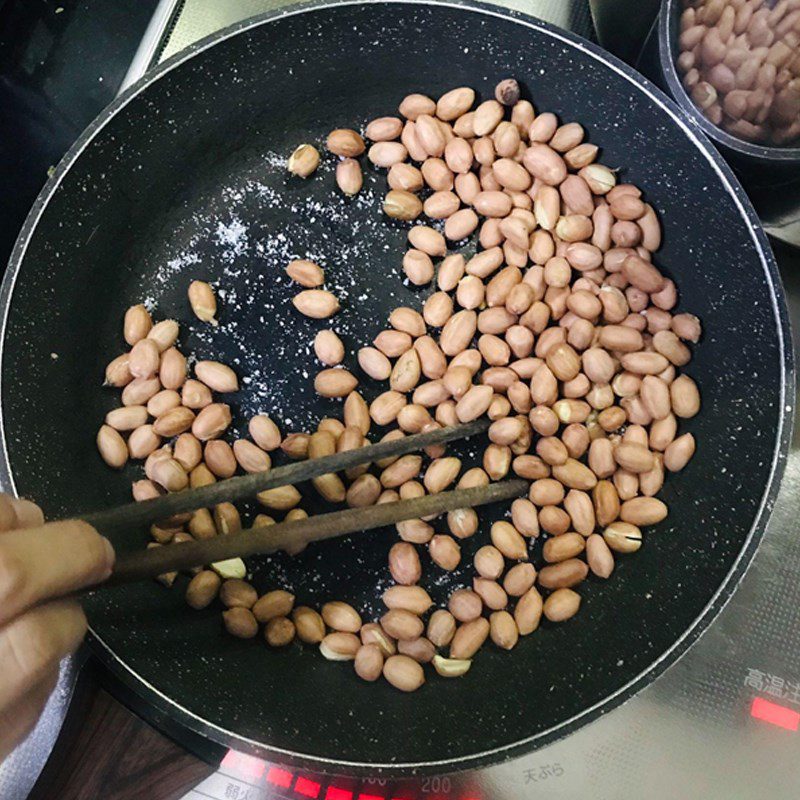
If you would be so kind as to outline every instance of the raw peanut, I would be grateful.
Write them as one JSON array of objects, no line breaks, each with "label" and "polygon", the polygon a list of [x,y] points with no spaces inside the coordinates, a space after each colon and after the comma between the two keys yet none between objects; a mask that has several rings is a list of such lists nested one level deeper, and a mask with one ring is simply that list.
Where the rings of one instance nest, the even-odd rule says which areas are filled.
[{"label": "raw peanut", "polygon": [[126,353],[112,360],[106,367],[104,381],[104,385],[119,388],[127,386],[133,379],[129,369],[129,362],[130,354]]},{"label": "raw peanut", "polygon": [[351,661],[355,659],[357,653],[362,645],[358,637],[354,633],[340,632],[334,632],[326,635],[321,641],[319,645],[320,652],[327,660],[336,661]]},{"label": "raw peanut", "polygon": [[191,428],[196,419],[195,414],[189,409],[179,406],[168,411],[156,419],[153,425],[153,430],[156,435],[168,438],[179,435]]},{"label": "raw peanut", "polygon": [[617,520],[604,529],[603,534],[603,539],[610,548],[616,552],[623,553],[629,553],[637,551],[641,547],[642,537],[640,529],[635,525],[619,520]]},{"label": "raw peanut", "polygon": [[449,571],[456,569],[460,562],[461,558],[460,547],[452,537],[445,535],[434,535],[429,542],[429,553],[433,562],[442,569]]},{"label": "raw peanut", "polygon": [[[492,163],[492,170],[494,175],[500,185],[508,190],[523,192],[527,191],[531,184],[531,176],[523,166],[510,158],[501,158]],[[525,244],[527,248],[527,236]]]},{"label": "raw peanut", "polygon": [[433,264],[429,256],[425,253],[421,251],[412,249],[407,252],[403,259],[403,269],[409,281],[416,286],[422,286],[430,283],[433,278],[434,272]]},{"label": "raw peanut", "polygon": [[663,456],[660,454],[654,454],[654,460],[652,469],[639,475],[639,492],[646,497],[651,497],[658,493],[663,486],[665,477],[663,463]]},{"label": "raw peanut", "polygon": [[563,465],[569,457],[568,452],[564,444],[557,437],[544,437],[539,439],[536,445],[536,452],[540,459],[547,464],[553,466]]},{"label": "raw peanut", "polygon": [[380,168],[390,168],[395,165],[406,160],[408,153],[405,145],[400,142],[390,141],[379,142],[371,146],[368,153],[368,158],[374,165]]},{"label": "raw peanut", "polygon": [[356,478],[347,490],[346,497],[346,502],[349,507],[364,507],[375,504],[381,492],[381,487],[380,483],[376,477],[370,474],[363,474]]},{"label": "raw peanut", "polygon": [[502,574],[504,566],[503,554],[496,547],[489,545],[485,545],[478,550],[474,557],[474,566],[479,575],[490,580],[497,580]]},{"label": "raw peanut", "polygon": [[575,615],[579,609],[581,600],[580,595],[568,588],[558,588],[545,600],[543,610],[547,619],[552,622],[560,622],[565,621]]},{"label": "raw peanut", "polygon": [[476,419],[483,415],[488,409],[493,397],[493,389],[489,386],[473,386],[459,399],[456,405],[456,413],[460,422],[468,422]]},{"label": "raw peanut", "polygon": [[533,208],[535,217],[538,224],[541,228],[548,231],[554,230],[558,221],[560,213],[560,195],[556,188],[545,183],[540,185],[534,197],[534,203]]},{"label": "raw peanut", "polygon": [[409,586],[417,583],[421,576],[421,567],[419,557],[413,545],[407,542],[397,542],[389,551],[389,569],[394,580],[399,584]]},{"label": "raw peanut", "polygon": [[195,373],[198,379],[214,391],[225,393],[238,391],[239,386],[237,377],[234,371],[228,366],[218,362],[212,361],[200,361],[195,364]]},{"label": "raw peanut", "polygon": [[637,497],[625,501],[622,505],[620,511],[620,518],[624,521],[640,527],[655,524],[663,520],[667,514],[667,506],[661,501],[653,497]]},{"label": "raw peanut", "polygon": [[434,494],[441,492],[452,484],[456,479],[461,468],[461,462],[459,458],[451,457],[434,459],[426,471],[424,479],[424,484],[429,493]]},{"label": "raw peanut", "polygon": [[337,184],[342,192],[349,196],[354,196],[360,191],[363,185],[363,177],[360,164],[355,159],[349,158],[345,158],[337,164],[335,174]]},{"label": "raw peanut", "polygon": [[677,472],[684,468],[694,454],[695,448],[695,441],[692,433],[686,433],[672,441],[665,449],[663,464],[666,469],[672,472]]},{"label": "raw peanut", "polygon": [[411,227],[408,234],[408,239],[413,247],[429,256],[444,256],[446,251],[446,245],[444,237],[437,231],[425,225]]},{"label": "raw peanut", "polygon": [[512,503],[511,510],[513,526],[521,535],[536,538],[539,534],[539,527],[536,509],[531,501],[522,498],[518,498]]},{"label": "raw peanut", "polygon": [[556,480],[549,478],[537,480],[531,484],[529,494],[531,502],[539,506],[552,505],[558,505],[564,500],[564,487]]},{"label": "raw peanut", "polygon": [[356,131],[349,129],[337,129],[330,132],[327,138],[326,145],[327,149],[336,155],[347,158],[353,158],[362,154],[365,149],[365,144],[362,138]]},{"label": "raw peanut", "polygon": [[144,338],[138,341],[133,347],[129,355],[128,368],[131,374],[136,378],[147,379],[155,375],[159,368],[160,358],[160,351],[156,343],[152,339]]},{"label": "raw peanut", "polygon": [[473,199],[473,206],[478,213],[485,217],[494,218],[492,217],[502,218],[508,215],[512,207],[511,199],[508,195],[501,191],[482,191]]},{"label": "raw peanut", "polygon": [[424,669],[414,659],[405,655],[393,655],[388,658],[383,667],[383,674],[386,680],[394,687],[405,692],[412,692],[417,690],[425,683]]},{"label": "raw peanut", "polygon": [[450,645],[450,659],[471,659],[484,643],[489,634],[490,623],[484,618],[480,617],[460,625],[454,635]]},{"label": "raw peanut", "polygon": [[394,586],[387,589],[384,593],[382,598],[385,605],[390,609],[403,609],[419,616],[425,614],[432,604],[432,600],[424,588],[417,586]]},{"label": "raw peanut", "polygon": [[362,626],[361,618],[357,611],[350,605],[341,601],[334,601],[326,603],[322,606],[321,613],[323,619],[327,626],[337,631],[357,633]]},{"label": "raw peanut", "polygon": [[508,598],[506,592],[497,582],[480,577],[473,579],[473,591],[480,596],[484,604],[491,610],[500,610],[505,608],[508,603]]},{"label": "raw peanut", "polygon": [[433,644],[427,639],[422,637],[412,640],[402,640],[398,641],[397,648],[399,653],[410,657],[421,664],[430,663],[436,654],[436,650]]},{"label": "raw peanut", "polygon": [[556,235],[563,241],[572,243],[583,242],[591,238],[593,228],[590,218],[580,215],[568,215],[560,217],[556,225],[555,230]]},{"label": "raw peanut", "polygon": [[569,457],[564,464],[552,466],[552,476],[571,489],[586,490],[593,489],[597,482],[597,478],[591,470],[580,462]]},{"label": "raw peanut", "polygon": [[257,415],[250,419],[248,429],[251,436],[260,448],[267,451],[272,451],[276,449],[280,446],[281,440],[280,432],[276,424],[266,415]]},{"label": "raw peanut", "polygon": [[289,172],[302,178],[307,178],[317,169],[320,159],[320,155],[317,149],[309,144],[302,144],[295,149],[290,156],[287,163],[287,168]]},{"label": "raw peanut", "polygon": [[483,468],[492,480],[500,480],[506,476],[511,466],[512,454],[509,447],[495,444],[490,444],[484,452],[483,461]]},{"label": "raw peanut", "polygon": [[512,524],[506,521],[502,520],[493,523],[491,530],[491,540],[494,547],[505,557],[512,560],[528,560],[527,546],[525,540]]},{"label": "raw peanut", "polygon": [[466,264],[465,268],[467,273],[483,279],[487,277],[500,267],[504,260],[502,248],[495,246],[491,246],[480,252],[471,258]]},{"label": "raw peanut", "polygon": [[463,275],[464,275],[466,263],[463,255],[459,254],[452,254],[443,259],[440,265],[437,281],[439,289],[444,292],[452,291],[456,286]]},{"label": "raw peanut", "polygon": [[140,480],[133,483],[131,488],[132,492],[132,496],[135,502],[141,502],[158,497],[163,493],[153,482],[149,480]]},{"label": "raw peanut", "polygon": [[298,490],[293,486],[289,485],[266,490],[260,492],[256,495],[259,503],[270,509],[286,511],[296,506],[302,498]]},{"label": "raw peanut", "polygon": [[252,608],[253,613],[259,623],[263,624],[277,617],[285,617],[289,615],[293,608],[295,599],[294,595],[287,591],[279,589],[268,592],[258,599]]},{"label": "raw peanut", "polygon": [[202,441],[206,441],[219,436],[226,430],[231,423],[231,415],[229,405],[220,403],[213,403],[201,409],[191,426],[191,430],[195,437]]},{"label": "raw peanut", "polygon": [[421,190],[424,183],[421,171],[412,165],[405,163],[395,163],[389,170],[387,177],[387,183],[391,189],[413,193]]},{"label": "raw peanut", "polygon": [[193,312],[197,318],[214,326],[219,325],[216,319],[217,309],[217,304],[216,297],[212,288],[207,282],[195,280],[190,283],[188,290],[188,299]]},{"label": "raw peanut", "polygon": [[207,607],[216,597],[219,591],[222,582],[219,576],[214,572],[210,570],[203,570],[192,578],[187,587],[185,597],[187,604],[192,608],[196,610],[200,610]]},{"label": "raw peanut", "polygon": [[385,657],[393,655],[397,652],[396,644],[393,638],[388,635],[378,623],[367,623],[362,628],[360,632],[360,637],[363,644],[376,644]]},{"label": "raw peanut", "polygon": [[700,408],[700,399],[699,392],[695,383],[688,375],[679,375],[670,385],[670,395],[673,413],[678,417],[683,418],[690,418],[696,415]]},{"label": "raw peanut", "polygon": [[245,639],[255,637],[258,632],[258,624],[249,608],[235,606],[223,612],[222,616],[224,625],[227,632],[236,637]]},{"label": "raw peanut", "polygon": [[403,123],[398,117],[387,116],[374,119],[367,124],[366,129],[366,134],[367,138],[373,141],[389,141],[398,138],[402,131]]},{"label": "raw peanut", "polygon": [[582,143],[563,154],[563,157],[568,167],[573,170],[579,170],[591,164],[597,158],[598,148],[595,144]]},{"label": "raw peanut", "polygon": [[147,402],[146,411],[149,415],[157,418],[168,411],[181,405],[181,395],[175,390],[164,389],[151,397]]},{"label": "raw peanut", "polygon": [[[420,313],[408,307],[398,307],[392,311],[389,318],[389,322],[395,330],[405,333],[412,337],[418,337],[426,334],[426,330],[425,321]],[[387,355],[400,355],[402,351],[395,353],[387,353]]]},{"label": "raw peanut", "polygon": [[516,324],[517,320],[516,316],[503,307],[494,307],[481,311],[477,319],[477,328],[481,333],[492,334],[504,334],[512,325]]},{"label": "raw peanut", "polygon": [[448,528],[451,534],[456,537],[462,539],[471,537],[477,531],[478,523],[477,513],[473,509],[467,508],[465,509],[456,509],[448,512],[447,516]]},{"label": "raw peanut", "polygon": [[454,241],[459,241],[466,238],[473,233],[479,223],[479,219],[475,212],[470,208],[463,208],[465,209],[456,210],[447,217],[444,228],[444,233],[447,239]]},{"label": "raw peanut", "polygon": [[305,288],[317,288],[324,283],[324,271],[315,263],[309,260],[301,259],[290,261],[286,269],[287,275],[294,281]]},{"label": "raw peanut", "polygon": [[691,358],[691,352],[687,346],[683,344],[675,333],[670,330],[659,330],[653,337],[653,346],[656,351],[668,359],[670,363],[676,366],[682,366],[689,362]]},{"label": "raw peanut", "polygon": [[608,545],[602,536],[597,534],[593,534],[586,539],[586,556],[589,567],[593,574],[601,578],[608,578],[611,574],[614,568],[614,559]]},{"label": "raw peanut", "polygon": [[473,104],[475,99],[475,94],[474,90],[468,87],[460,87],[449,91],[440,97],[436,105],[436,114],[441,120],[448,121],[452,121],[469,111]]},{"label": "raw peanut", "polygon": [[220,440],[212,440],[207,442],[204,451],[204,460],[207,466],[216,477],[223,478],[228,478],[235,474],[237,466],[237,462],[232,449],[227,442]]},{"label": "raw peanut", "polygon": [[531,587],[520,597],[514,610],[514,618],[519,634],[523,636],[531,634],[538,628],[541,618],[543,607],[543,601],[541,596],[535,587]]},{"label": "raw peanut", "polygon": [[448,609],[455,619],[461,622],[468,622],[473,620],[479,618],[482,611],[482,599],[478,594],[468,589],[459,589],[452,593],[448,602]]},{"label": "raw peanut", "polygon": [[227,608],[240,608],[251,609],[256,602],[258,598],[257,592],[250,584],[243,580],[237,579],[232,579],[224,582],[221,586],[219,593],[219,597],[223,605]]},{"label": "raw peanut", "polygon": [[548,349],[546,356],[546,361],[547,365],[555,377],[559,380],[564,381],[568,381],[575,377],[579,372],[581,367],[581,358],[569,344],[563,342]]},{"label": "raw peanut", "polygon": [[[146,458],[161,445],[161,437],[155,433],[152,425],[142,425],[131,432],[127,445],[127,450],[125,457],[129,454],[131,458],[138,459]],[[121,456],[122,452],[117,443],[111,446],[116,449],[116,455]],[[98,434],[98,447],[100,447],[100,434]],[[113,449],[109,455],[114,455]],[[108,463],[105,455],[103,455],[104,459]],[[108,440],[104,443],[107,447]]]},{"label": "raw peanut", "polygon": [[500,445],[509,445],[516,441],[522,434],[524,430],[523,423],[518,419],[511,416],[496,420],[490,427],[488,433],[489,439],[494,443]]},{"label": "raw peanut", "polygon": [[438,157],[443,155],[446,142],[443,132],[437,120],[428,113],[418,115],[414,121],[416,138],[421,146],[429,156]]},{"label": "raw peanut", "polygon": [[96,440],[99,453],[107,465],[116,469],[120,469],[124,466],[128,459],[128,447],[119,432],[109,425],[102,425],[97,435]]},{"label": "raw peanut", "polygon": [[321,616],[314,610],[306,606],[301,606],[294,609],[292,613],[292,619],[296,629],[297,637],[303,642],[309,644],[317,644],[321,642],[325,636],[325,625]]},{"label": "raw peanut", "polygon": [[155,342],[160,353],[173,346],[177,340],[179,332],[179,327],[177,322],[173,320],[164,320],[154,325],[146,337]]},{"label": "raw peanut", "polygon": [[650,428],[649,439],[649,446],[651,450],[658,451],[664,451],[667,447],[675,438],[677,430],[677,420],[673,414],[669,414],[664,419],[653,422]]},{"label": "raw peanut", "polygon": [[161,458],[154,462],[149,475],[150,479],[161,486],[169,492],[174,492],[181,491],[187,487],[189,483],[188,475],[181,465],[174,459],[168,457],[166,458]]},{"label": "raw peanut", "polygon": [[437,647],[446,647],[452,640],[456,630],[456,621],[452,614],[448,611],[443,609],[439,609],[432,614],[428,623],[427,630],[427,638]]},{"label": "raw peanut", "polygon": [[314,348],[317,358],[324,364],[328,366],[335,366],[341,363],[344,358],[345,351],[343,343],[336,333],[330,330],[322,330],[316,336],[314,340]]},{"label": "raw peanut", "polygon": [[534,584],[536,576],[536,571],[532,564],[528,563],[519,563],[514,566],[507,572],[503,581],[503,588],[508,595],[515,597],[520,597],[528,592]]},{"label": "raw peanut", "polygon": [[624,261],[622,267],[622,273],[627,280],[635,287],[649,294],[658,292],[664,288],[665,280],[663,276],[657,268],[649,262],[635,255],[630,255]]},{"label": "raw peanut", "polygon": [[137,405],[118,408],[108,412],[105,418],[105,424],[118,431],[130,431],[142,426],[147,422],[148,416],[148,412],[145,406]]},{"label": "raw peanut", "polygon": [[355,389],[358,384],[357,378],[344,368],[338,367],[329,369],[323,370],[316,375],[314,382],[315,391],[322,396],[331,398],[344,397],[351,393]]},{"label": "raw peanut", "polygon": [[377,680],[381,676],[384,665],[384,656],[379,646],[375,644],[367,644],[361,646],[356,653],[354,661],[354,668],[357,675],[364,680],[371,682]]},{"label": "raw peanut", "polygon": [[212,400],[211,390],[204,384],[197,380],[189,379],[183,385],[181,392],[181,404],[187,408],[198,410],[206,406],[211,404]]},{"label": "raw peanut", "polygon": [[639,491],[640,478],[637,474],[620,468],[614,473],[613,482],[619,496],[620,500],[625,501],[635,497]]},{"label": "raw peanut", "polygon": [[624,469],[630,472],[639,473],[647,472],[653,468],[654,460],[654,456],[646,446],[624,442],[615,447],[614,456],[618,464]]},{"label": "raw peanut", "polygon": [[216,478],[204,464],[200,463],[190,472],[189,486],[193,489],[212,484],[216,482]]},{"label": "raw peanut", "polygon": [[380,350],[372,347],[363,347],[358,352],[358,362],[362,369],[367,375],[375,380],[381,381],[387,379],[391,372],[391,365],[388,359]]},{"label": "raw peanut", "polygon": [[242,527],[239,512],[233,504],[228,502],[218,504],[214,507],[213,518],[215,526],[215,530],[222,535],[226,535],[240,532]]},{"label": "raw peanut", "polygon": [[389,635],[398,640],[412,640],[421,636],[424,630],[424,625],[422,621],[418,616],[407,610],[398,608],[394,608],[385,613],[381,618],[380,623],[383,630]]},{"label": "raw peanut", "polygon": [[131,307],[125,312],[123,327],[124,338],[127,344],[132,346],[147,336],[153,325],[150,314],[145,306],[140,304]]},{"label": "raw peanut", "polygon": [[523,162],[525,167],[535,178],[548,185],[558,185],[564,180],[567,174],[566,164],[557,152],[544,143],[533,141],[523,155]]},{"label": "raw peanut", "polygon": [[397,416],[397,422],[399,427],[404,431],[410,433],[418,433],[424,430],[428,426],[432,424],[431,418],[427,408],[419,404],[404,405],[400,410]]},{"label": "raw peanut", "polygon": [[538,582],[543,588],[552,589],[567,588],[576,585],[584,580],[589,572],[586,563],[575,558],[571,558],[561,562],[543,567],[538,573]]},{"label": "raw peanut", "polygon": [[297,459],[302,459],[307,457],[308,443],[310,438],[309,434],[301,433],[291,433],[281,442],[280,446],[282,451],[286,453],[290,458]]},{"label": "raw peanut", "polygon": [[638,375],[656,375],[664,371],[670,365],[666,358],[658,353],[652,352],[641,351],[635,352],[624,353],[620,360],[624,369]]},{"label": "raw peanut", "polygon": [[699,319],[693,315],[684,313],[675,315],[672,319],[672,329],[674,333],[684,340],[692,342],[697,342],[701,335],[702,331]]},{"label": "raw peanut", "polygon": [[489,623],[490,625],[490,637],[495,645],[504,650],[511,650],[517,644],[519,637],[519,632],[515,621],[511,614],[503,610],[499,610],[490,615]]},{"label": "raw peanut", "polygon": [[596,163],[592,163],[582,168],[578,171],[578,175],[584,179],[593,193],[597,195],[603,195],[608,193],[616,184],[616,176],[614,172],[606,166]]},{"label": "raw peanut", "polygon": [[552,563],[561,562],[579,555],[584,549],[585,545],[585,541],[582,535],[578,533],[565,533],[561,535],[551,537],[544,543],[543,554],[545,561]]},{"label": "raw peanut", "polygon": [[401,457],[392,464],[384,469],[380,477],[382,485],[386,488],[395,488],[412,479],[418,476],[421,470],[422,460],[421,456],[410,454]]},{"label": "raw peanut", "polygon": [[331,293],[325,290],[315,289],[307,289],[299,293],[292,299],[292,303],[299,312],[308,317],[315,319],[324,319],[329,317],[339,311],[340,307],[338,299]]},{"label": "raw peanut", "polygon": [[463,659],[445,658],[439,655],[435,655],[431,660],[438,675],[447,678],[461,677],[469,671],[472,663],[470,659]]},{"label": "raw peanut", "polygon": [[461,280],[458,285],[456,295],[456,299],[459,305],[464,309],[472,310],[479,307],[484,303],[485,293],[485,287],[481,279],[475,276],[468,275]]}]

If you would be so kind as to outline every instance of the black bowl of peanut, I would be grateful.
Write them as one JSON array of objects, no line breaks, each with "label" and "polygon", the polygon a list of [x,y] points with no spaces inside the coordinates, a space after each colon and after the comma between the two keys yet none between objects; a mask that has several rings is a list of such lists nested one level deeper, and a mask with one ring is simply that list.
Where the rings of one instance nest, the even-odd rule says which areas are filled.
[{"label": "black bowl of peanut", "polygon": [[59,516],[149,497],[421,430],[489,416],[489,436],[263,494],[242,505],[225,504],[114,539],[121,552],[165,546],[342,507],[386,502],[519,476],[530,481],[529,493],[518,500],[307,546],[302,552],[249,558],[99,593],[87,601],[96,652],[150,707],[224,745],[323,769],[456,770],[497,761],[565,735],[633,695],[676,659],[723,607],[758,546],[782,470],[793,404],[791,343],[778,272],[753,210],[726,164],[673,103],[640,76],[596,47],[531,18],[473,4],[387,2],[329,4],[266,16],[224,32],[158,68],[104,113],[59,166],[26,223],[2,289],[2,478]]},{"label": "black bowl of peanut", "polygon": [[769,178],[800,175],[800,3],[792,0],[663,0],[658,25],[659,64],[668,91],[704,132],[724,148],[724,152],[743,165],[771,167]]}]

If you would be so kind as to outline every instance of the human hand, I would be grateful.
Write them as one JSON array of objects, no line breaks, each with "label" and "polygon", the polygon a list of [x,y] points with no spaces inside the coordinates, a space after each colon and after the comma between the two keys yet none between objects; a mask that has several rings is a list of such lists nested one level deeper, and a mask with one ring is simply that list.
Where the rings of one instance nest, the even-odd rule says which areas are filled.
[{"label": "human hand", "polygon": [[41,511],[34,503],[0,494],[0,761],[32,730],[56,682],[61,659],[78,647],[86,631],[86,620],[80,604],[59,598],[82,587],[102,581],[109,576],[114,560],[114,553],[110,543],[87,524],[76,520],[45,524]]}]

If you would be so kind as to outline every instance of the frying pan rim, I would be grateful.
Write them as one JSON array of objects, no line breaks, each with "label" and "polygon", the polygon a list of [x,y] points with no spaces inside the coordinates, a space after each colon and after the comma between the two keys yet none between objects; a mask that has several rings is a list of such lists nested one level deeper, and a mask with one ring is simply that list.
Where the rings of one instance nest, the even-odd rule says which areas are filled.
[{"label": "frying pan rim", "polygon": [[[20,232],[0,288],[0,399],[7,327],[15,284],[40,218],[67,173],[98,134],[128,103],[166,74],[226,39],[284,18],[342,7],[379,5],[420,6],[454,9],[524,26],[580,52],[614,72],[666,113],[710,164],[749,229],[769,287],[779,349],[781,374],[780,399],[782,403],[765,491],[740,552],[711,599],[682,635],[645,669],[613,693],[575,715],[543,731],[515,742],[465,756],[416,763],[394,762],[383,764],[339,760],[324,756],[296,752],[255,741],[206,720],[173,701],[127,666],[93,630],[91,635],[98,658],[139,697],[186,727],[220,744],[271,759],[328,772],[344,767],[356,774],[392,773],[421,774],[464,770],[504,761],[561,739],[633,697],[685,653],[726,605],[751,563],[767,524],[783,473],[792,429],[795,391],[793,349],[785,300],[777,266],[766,236],[744,191],[719,153],[673,100],[626,64],[587,40],[523,13],[471,0],[384,0],[364,3],[357,0],[320,0],[269,12],[234,24],[203,39],[164,61],[126,90],[96,117],[65,155],[38,196]],[[6,441],[4,410],[0,402],[0,486],[16,491]]]}]

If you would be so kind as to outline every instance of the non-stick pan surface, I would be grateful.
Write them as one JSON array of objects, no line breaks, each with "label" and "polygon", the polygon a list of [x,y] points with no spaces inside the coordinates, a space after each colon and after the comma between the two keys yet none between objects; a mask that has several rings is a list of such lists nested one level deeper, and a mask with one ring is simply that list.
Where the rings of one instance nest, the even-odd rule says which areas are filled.
[{"label": "non-stick pan surface", "polygon": [[[237,412],[269,411],[287,431],[304,429],[339,406],[314,397],[309,342],[320,325],[297,316],[283,269],[288,258],[308,255],[321,261],[345,309],[333,322],[351,350],[372,339],[397,303],[418,306],[430,290],[413,291],[402,285],[399,267],[406,227],[386,224],[377,204],[386,180],[369,170],[365,193],[349,202],[336,191],[330,161],[308,182],[288,178],[280,159],[303,141],[320,142],[328,130],[392,112],[407,91],[436,95],[455,85],[471,85],[487,98],[496,80],[512,74],[524,82],[536,107],[584,123],[606,162],[644,189],[664,221],[666,239],[656,261],[681,286],[681,308],[702,316],[706,334],[688,371],[700,383],[705,410],[685,427],[698,437],[698,454],[684,473],[669,479],[662,495],[672,511],[636,555],[621,559],[611,580],[586,583],[580,615],[566,625],[545,625],[509,655],[487,646],[462,680],[434,680],[414,696],[359,681],[348,664],[328,664],[315,652],[295,646],[281,652],[222,634],[218,608],[195,613],[183,605],[184,577],[171,592],[151,582],[103,593],[87,602],[98,650],[137,692],[179,721],[227,745],[332,769],[342,765],[415,765],[428,770],[474,766],[551,740],[611,708],[648,682],[686,647],[724,602],[754,552],[774,492],[792,399],[786,318],[775,266],[749,205],[711,148],[648,83],[586,43],[533,20],[473,6],[390,3],[329,6],[269,17],[219,35],[156,71],[102,116],[69,154],[31,213],[4,285],[5,330],[1,357],[5,480],[58,515],[125,502],[134,467],[117,476],[102,464],[93,447],[96,427],[119,398],[99,385],[105,363],[123,349],[119,320],[128,304],[148,299],[158,316],[181,319],[183,350],[233,363],[246,381],[232,402]],[[387,580],[386,553],[396,535],[387,532],[312,547],[299,558],[252,559],[258,588],[289,586],[304,603],[343,598],[372,616]],[[216,331],[192,322],[184,294],[192,278],[208,278],[221,288],[222,324]],[[449,578],[426,563],[426,582],[439,600],[470,579],[471,556],[486,538],[486,525],[463,549],[465,568]],[[147,536],[134,533],[114,544],[122,551],[141,548]]]}]

